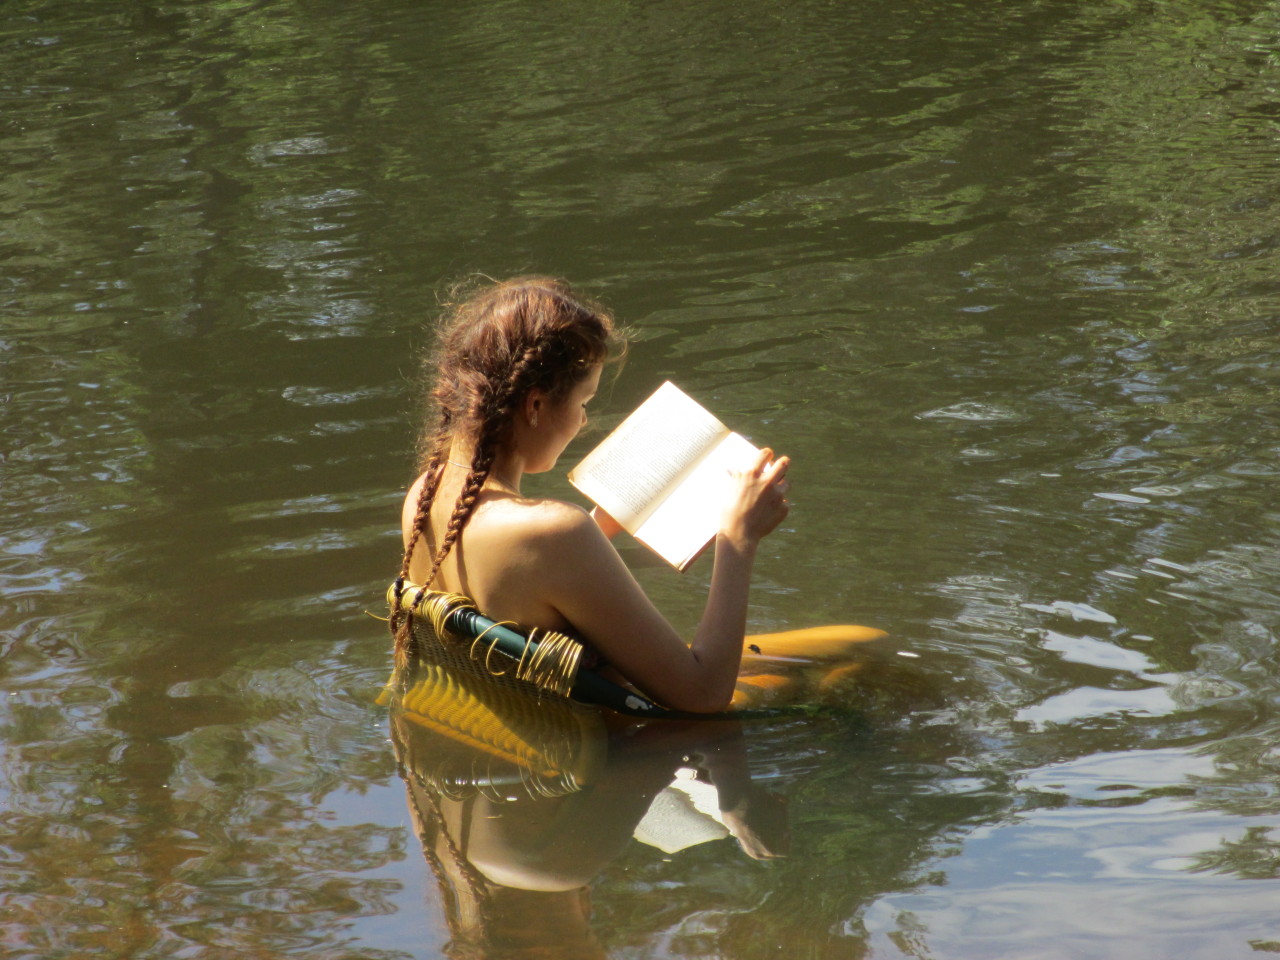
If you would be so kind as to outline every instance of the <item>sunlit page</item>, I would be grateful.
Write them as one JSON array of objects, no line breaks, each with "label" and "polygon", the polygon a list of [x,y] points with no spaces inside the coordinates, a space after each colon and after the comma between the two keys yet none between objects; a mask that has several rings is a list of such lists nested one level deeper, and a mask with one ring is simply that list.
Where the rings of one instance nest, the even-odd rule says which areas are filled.
[{"label": "sunlit page", "polygon": [[673,384],[667,381],[569,474],[570,481],[632,533],[643,523],[667,489],[680,480],[728,428]]},{"label": "sunlit page", "polygon": [[687,566],[716,534],[731,491],[730,470],[741,470],[750,467],[758,453],[758,449],[738,434],[732,433],[722,439],[649,516],[635,532],[636,537],[682,570]]}]

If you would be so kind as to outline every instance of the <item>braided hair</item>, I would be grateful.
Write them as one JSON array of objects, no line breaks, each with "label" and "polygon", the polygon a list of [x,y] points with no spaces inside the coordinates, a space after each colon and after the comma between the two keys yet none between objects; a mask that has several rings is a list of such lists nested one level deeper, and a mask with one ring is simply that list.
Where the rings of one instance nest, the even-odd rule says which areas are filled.
[{"label": "braided hair", "polygon": [[623,344],[610,315],[600,307],[575,295],[564,281],[545,277],[523,277],[482,286],[449,306],[434,356],[428,362],[435,372],[429,401],[435,415],[419,440],[419,468],[424,478],[396,585],[391,616],[397,666],[407,667],[413,642],[411,616],[400,611],[400,600],[416,547],[428,533],[430,509],[439,490],[451,444],[458,439],[469,441],[473,454],[463,486],[420,588],[424,591],[432,584],[472,515],[502,444],[511,437],[515,414],[531,390],[539,389],[553,401],[561,400],[599,364]]}]

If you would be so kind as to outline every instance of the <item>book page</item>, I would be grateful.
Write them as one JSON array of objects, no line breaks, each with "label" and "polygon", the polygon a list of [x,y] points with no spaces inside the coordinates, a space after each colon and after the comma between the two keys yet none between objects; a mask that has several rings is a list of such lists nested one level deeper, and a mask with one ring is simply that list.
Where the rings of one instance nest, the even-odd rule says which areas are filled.
[{"label": "book page", "polygon": [[759,450],[739,434],[731,433],[722,439],[649,516],[635,532],[637,538],[681,570],[685,569],[715,536],[732,488],[729,471],[749,468]]},{"label": "book page", "polygon": [[728,432],[726,427],[699,404],[668,381],[639,407],[569,474],[570,481],[584,494],[613,516],[628,531],[634,533],[663,497],[716,441]]}]

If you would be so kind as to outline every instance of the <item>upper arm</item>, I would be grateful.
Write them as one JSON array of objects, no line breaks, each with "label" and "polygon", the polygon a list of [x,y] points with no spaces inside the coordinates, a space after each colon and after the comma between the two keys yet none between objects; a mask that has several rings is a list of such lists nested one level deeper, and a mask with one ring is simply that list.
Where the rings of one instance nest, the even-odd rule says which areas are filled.
[{"label": "upper arm", "polygon": [[585,512],[573,508],[558,519],[553,534],[556,562],[543,566],[543,595],[580,637],[596,648],[607,661],[643,691],[666,705],[682,709],[705,710],[717,708],[704,696],[703,665],[644,592],[603,532]]}]

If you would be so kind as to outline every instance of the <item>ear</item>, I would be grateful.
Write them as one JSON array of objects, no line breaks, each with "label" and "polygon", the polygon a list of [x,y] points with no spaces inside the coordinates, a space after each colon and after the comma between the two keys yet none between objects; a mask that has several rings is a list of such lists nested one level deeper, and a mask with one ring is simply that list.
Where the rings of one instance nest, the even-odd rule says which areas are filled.
[{"label": "ear", "polygon": [[526,394],[522,407],[526,422],[531,426],[536,427],[538,422],[540,412],[546,405],[546,394],[540,388],[533,388]]}]

